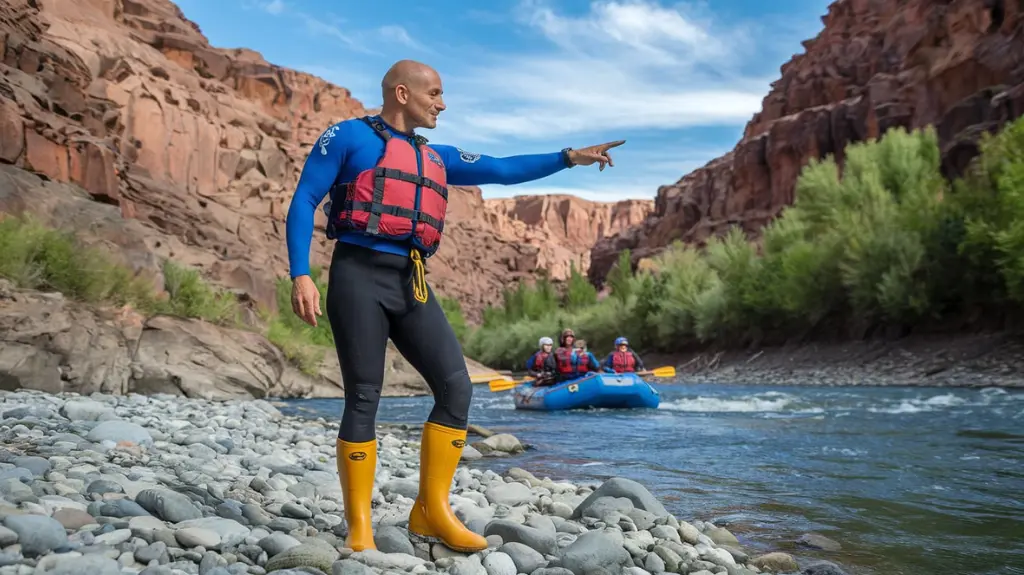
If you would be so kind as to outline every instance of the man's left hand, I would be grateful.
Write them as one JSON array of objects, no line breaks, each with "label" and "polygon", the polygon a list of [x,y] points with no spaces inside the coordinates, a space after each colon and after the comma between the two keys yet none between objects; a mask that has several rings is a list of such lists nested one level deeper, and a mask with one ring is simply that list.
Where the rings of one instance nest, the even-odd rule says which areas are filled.
[{"label": "man's left hand", "polygon": [[621,140],[569,151],[569,158],[573,165],[585,166],[590,165],[595,163],[599,163],[599,171],[603,171],[605,165],[614,166],[613,160],[608,152],[611,148],[617,147],[625,143],[625,140]]}]

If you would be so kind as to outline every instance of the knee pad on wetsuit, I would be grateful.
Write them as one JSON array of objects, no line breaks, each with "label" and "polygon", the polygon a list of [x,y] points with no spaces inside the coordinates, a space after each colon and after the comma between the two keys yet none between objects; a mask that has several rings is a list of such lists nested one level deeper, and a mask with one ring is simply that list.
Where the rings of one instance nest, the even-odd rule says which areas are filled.
[{"label": "knee pad on wetsuit", "polygon": [[435,396],[435,408],[432,412],[432,421],[439,424],[455,428],[465,428],[468,423],[468,414],[472,397],[473,387],[466,368],[447,376]]},{"label": "knee pad on wetsuit", "polygon": [[351,442],[362,442],[372,440],[375,436],[375,418],[381,394],[382,386],[374,384],[357,383],[345,386],[345,404],[342,422],[339,431],[339,439]]}]

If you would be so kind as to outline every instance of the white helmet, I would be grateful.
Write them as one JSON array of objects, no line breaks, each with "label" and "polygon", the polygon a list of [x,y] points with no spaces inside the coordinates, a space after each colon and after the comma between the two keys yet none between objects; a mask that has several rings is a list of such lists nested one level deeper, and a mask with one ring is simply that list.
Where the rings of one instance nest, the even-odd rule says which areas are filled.
[{"label": "white helmet", "polygon": [[539,348],[545,345],[553,345],[553,341],[552,338],[548,337],[544,336],[546,337],[541,337],[538,342],[538,346]]}]

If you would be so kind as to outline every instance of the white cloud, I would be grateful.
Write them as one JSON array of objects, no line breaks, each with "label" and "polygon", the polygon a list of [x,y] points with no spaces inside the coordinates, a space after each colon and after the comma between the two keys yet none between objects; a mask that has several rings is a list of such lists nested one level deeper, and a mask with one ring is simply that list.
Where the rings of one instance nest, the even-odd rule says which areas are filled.
[{"label": "white cloud", "polygon": [[386,25],[378,28],[378,32],[382,38],[388,41],[395,42],[409,48],[419,51],[430,52],[427,48],[412,38],[404,27],[397,25]]},{"label": "white cloud", "polygon": [[281,0],[272,0],[271,2],[267,3],[262,8],[267,12],[274,15],[278,15],[283,13],[286,7],[285,3]]},{"label": "white cloud", "polygon": [[740,71],[756,47],[750,27],[742,24],[723,27],[691,6],[665,7],[651,0],[598,0],[591,3],[589,12],[581,16],[562,15],[538,0],[525,0],[520,6],[520,22],[547,41],[538,52],[535,45],[528,52],[474,57],[480,64],[446,75],[446,91],[452,94],[450,105],[460,111],[447,120],[462,138],[486,142],[512,138],[535,140],[612,130],[645,129],[661,130],[714,125],[743,125],[759,108],[769,85],[767,79],[744,76]]}]

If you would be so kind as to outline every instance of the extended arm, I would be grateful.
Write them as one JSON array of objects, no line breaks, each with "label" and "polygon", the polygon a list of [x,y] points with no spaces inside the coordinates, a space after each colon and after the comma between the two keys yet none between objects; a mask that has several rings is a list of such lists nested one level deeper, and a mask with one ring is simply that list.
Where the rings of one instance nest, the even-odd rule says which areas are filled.
[{"label": "extended arm", "polygon": [[639,355],[634,351],[632,353],[635,360],[636,367],[636,371],[646,371],[643,363]]},{"label": "extended arm", "polygon": [[613,355],[611,352],[605,359],[602,365],[604,372],[614,373],[613,364]]},{"label": "extended arm", "polygon": [[512,185],[540,179],[551,175],[567,168],[565,154],[558,152],[542,154],[518,155],[499,158],[480,154],[469,153],[452,146],[438,145],[433,147],[441,156],[447,170],[448,183],[452,185],[476,185],[495,184]]},{"label": "extended arm", "polygon": [[309,257],[314,224],[315,211],[323,199],[327,195],[346,159],[348,142],[346,124],[337,124],[327,129],[313,146],[307,158],[289,208],[286,221],[286,234],[291,278],[310,274]]}]

